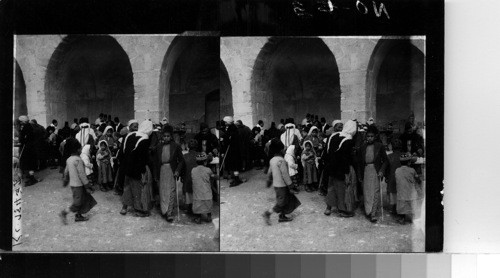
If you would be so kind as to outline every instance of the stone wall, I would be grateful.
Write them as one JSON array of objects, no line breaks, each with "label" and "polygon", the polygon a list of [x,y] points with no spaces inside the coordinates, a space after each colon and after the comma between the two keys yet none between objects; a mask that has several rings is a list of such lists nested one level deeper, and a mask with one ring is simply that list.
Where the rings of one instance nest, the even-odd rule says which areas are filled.
[{"label": "stone wall", "polygon": [[[340,85],[340,116],[342,120],[355,119],[364,122],[372,116],[376,119],[377,77],[381,64],[394,41],[403,40],[407,41],[425,55],[425,38],[419,37],[384,38],[378,37],[355,38],[351,37],[321,37],[322,42],[326,45],[334,57],[338,72],[338,77]],[[273,117],[273,112],[282,110],[281,114],[292,113],[295,108],[290,108],[291,103],[283,103],[283,97],[277,96],[278,103],[273,104],[272,95],[268,93],[274,90],[268,86],[255,85],[265,83],[269,76],[265,74],[252,74],[256,71],[261,71],[270,65],[271,61],[266,60],[278,47],[267,47],[271,44],[275,44],[280,38],[257,37],[255,38],[221,38],[221,59],[227,69],[232,88],[234,115],[236,119],[242,119],[249,125],[255,125],[259,119],[263,119],[268,125],[269,119],[280,121]],[[274,85],[275,90],[304,86],[303,81],[301,85],[298,77],[294,78],[290,75],[288,84]],[[426,92],[420,91],[414,94],[413,98],[418,100],[413,102],[412,107],[423,115],[423,102],[422,95]],[[321,109],[309,112],[323,116],[330,120],[337,117],[334,107],[331,111]],[[306,85],[309,89],[303,90],[307,95],[312,91],[326,91],[317,80]],[[303,73],[298,73],[302,82],[307,74]],[[298,103],[306,107],[312,106],[305,101]],[[316,76],[320,76],[323,71],[318,68]],[[425,60],[423,64],[416,65],[423,70]],[[317,97],[317,101],[321,102],[324,97]],[[305,113],[300,109],[298,113]],[[283,59],[281,63],[287,64]]]}]

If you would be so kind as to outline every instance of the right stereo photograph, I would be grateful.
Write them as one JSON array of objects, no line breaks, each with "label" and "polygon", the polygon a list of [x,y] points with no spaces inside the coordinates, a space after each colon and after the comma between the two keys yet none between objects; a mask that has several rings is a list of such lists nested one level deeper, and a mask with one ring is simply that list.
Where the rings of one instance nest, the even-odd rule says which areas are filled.
[{"label": "right stereo photograph", "polygon": [[220,64],[221,112],[222,121],[219,128],[223,154],[220,175],[220,251],[230,252],[425,252],[425,202],[426,182],[425,86],[426,36],[391,37],[372,36],[368,37],[220,37]]}]

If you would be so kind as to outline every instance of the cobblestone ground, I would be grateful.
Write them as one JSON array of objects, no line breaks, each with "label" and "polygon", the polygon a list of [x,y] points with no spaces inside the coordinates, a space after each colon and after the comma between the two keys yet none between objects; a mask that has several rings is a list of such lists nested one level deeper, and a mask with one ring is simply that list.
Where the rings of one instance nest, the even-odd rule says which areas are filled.
[{"label": "cobblestone ground", "polygon": [[[150,217],[142,218],[135,217],[130,213],[125,216],[119,214],[121,207],[120,197],[110,192],[97,191],[92,194],[98,203],[89,213],[89,222],[75,222],[72,214],[68,215],[68,225],[64,226],[57,214],[64,208],[69,206],[72,201],[71,189],[62,187],[59,171],[47,169],[36,174],[38,178],[43,178],[43,181],[32,186],[23,188],[23,211],[22,218],[23,240],[21,244],[14,247],[14,251],[176,251],[219,251],[219,242],[214,240],[215,228],[213,223],[197,224],[191,221],[191,217],[181,211],[180,220],[169,223],[163,219],[155,207]],[[213,218],[219,218],[219,206],[215,205],[213,211]]]},{"label": "cobblestone ground", "polygon": [[[292,215],[295,219],[290,222],[278,223],[277,215],[273,213],[271,226],[265,225],[262,216],[263,211],[272,207],[275,201],[274,189],[265,187],[265,175],[260,171],[253,170],[242,174],[249,181],[237,187],[230,188],[227,180],[221,181],[221,251],[275,251],[322,252],[423,252],[425,248],[425,240],[423,224],[423,220],[416,220],[414,224],[400,225],[392,217],[389,212],[385,211],[384,219],[375,224],[368,221],[360,209],[356,209],[356,216],[352,218],[342,218],[335,215],[325,216],[323,212],[325,208],[323,197],[318,195],[317,192],[309,193],[302,191],[297,195],[302,204]],[[421,219],[425,219],[424,213]]]}]

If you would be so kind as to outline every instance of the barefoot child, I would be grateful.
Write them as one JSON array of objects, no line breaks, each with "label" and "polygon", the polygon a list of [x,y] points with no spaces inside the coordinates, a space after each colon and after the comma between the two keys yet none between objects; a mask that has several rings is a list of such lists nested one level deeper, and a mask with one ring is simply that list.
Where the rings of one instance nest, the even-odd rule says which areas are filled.
[{"label": "barefoot child", "polygon": [[399,215],[398,223],[403,224],[406,222],[412,222],[413,217],[417,214],[417,202],[418,198],[417,185],[421,183],[420,178],[415,169],[408,166],[410,162],[415,159],[411,155],[407,154],[401,154],[400,161],[402,166],[398,168],[395,172],[396,183],[397,189],[397,212]]},{"label": "barefoot child", "polygon": [[66,167],[64,173],[64,179],[63,186],[65,187],[69,185],[73,194],[73,204],[67,209],[61,211],[60,216],[63,224],[67,225],[67,215],[70,211],[75,213],[75,222],[83,221],[87,221],[89,218],[82,215],[90,211],[97,203],[93,197],[88,193],[89,187],[89,183],[85,171],[84,163],[80,156],[81,150],[81,145],[76,139],[72,138],[67,140],[66,145],[71,155],[66,162]]},{"label": "barefoot child", "polygon": [[270,167],[268,173],[267,187],[273,186],[276,193],[276,203],[273,208],[264,212],[263,216],[267,225],[271,225],[270,215],[271,216],[273,212],[279,213],[279,222],[285,222],[293,220],[285,215],[292,213],[295,209],[301,205],[301,203],[294,194],[290,193],[288,186],[293,184],[288,172],[288,166],[283,156],[284,144],[277,139],[273,139],[270,146],[269,153],[273,158],[270,161]]},{"label": "barefoot child", "polygon": [[191,174],[192,178],[193,196],[193,213],[197,216],[194,220],[197,224],[201,224],[202,216],[206,216],[205,217],[204,221],[208,223],[212,221],[211,214],[213,204],[212,203],[212,196],[211,179],[216,179],[217,177],[207,166],[207,155],[203,152],[196,156],[196,162],[198,166],[192,169]]}]

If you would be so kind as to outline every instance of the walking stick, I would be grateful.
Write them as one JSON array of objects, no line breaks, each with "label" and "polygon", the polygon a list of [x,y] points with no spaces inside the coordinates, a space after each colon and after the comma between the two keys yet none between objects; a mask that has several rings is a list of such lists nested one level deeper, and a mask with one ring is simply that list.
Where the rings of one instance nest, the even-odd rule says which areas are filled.
[{"label": "walking stick", "polygon": [[179,203],[178,191],[177,178],[175,184],[175,188],[176,190],[175,191],[177,203],[177,220],[180,221],[180,218]]},{"label": "walking stick", "polygon": [[220,169],[219,172],[222,173],[223,171],[224,163],[227,156],[227,154],[229,150],[231,145],[228,145],[228,147],[224,155],[224,157],[222,161],[222,163],[219,169]]},{"label": "walking stick", "polygon": [[384,214],[383,201],[382,184],[382,179],[384,178],[380,178],[380,184],[379,182],[380,190],[380,196],[381,212],[381,216],[383,222],[384,220]]}]

